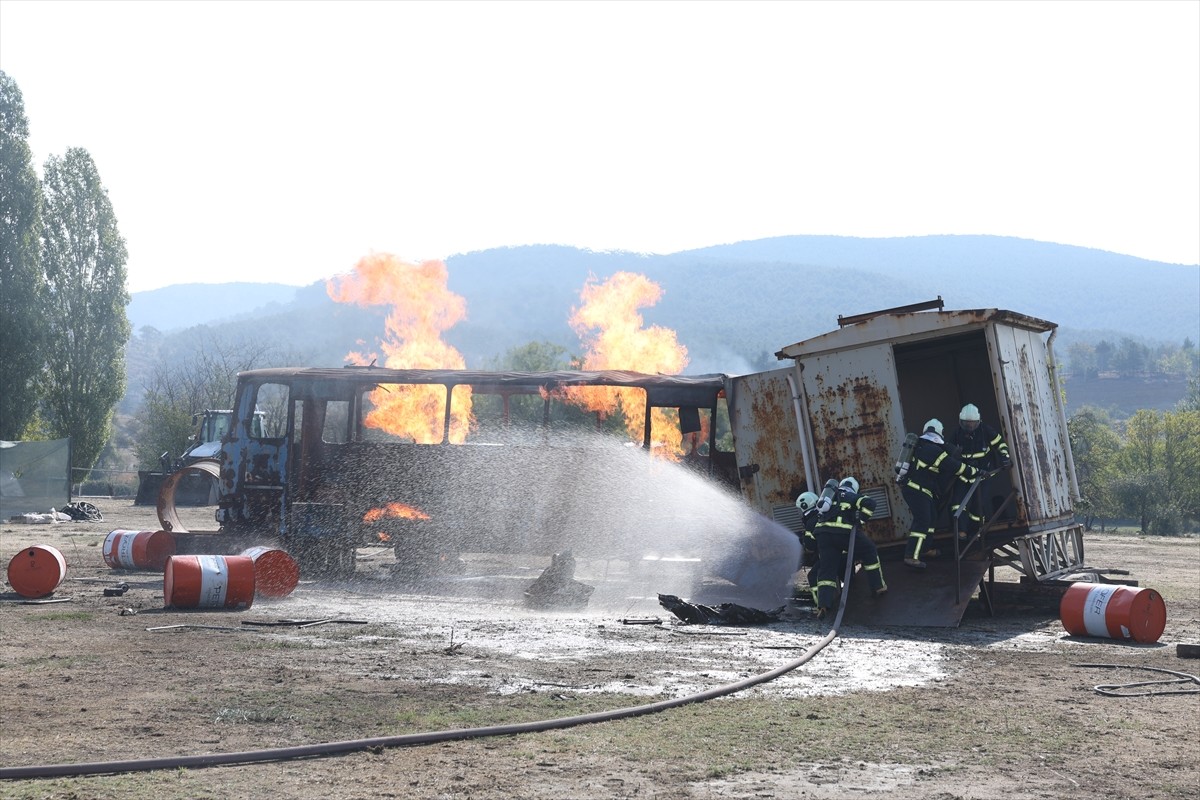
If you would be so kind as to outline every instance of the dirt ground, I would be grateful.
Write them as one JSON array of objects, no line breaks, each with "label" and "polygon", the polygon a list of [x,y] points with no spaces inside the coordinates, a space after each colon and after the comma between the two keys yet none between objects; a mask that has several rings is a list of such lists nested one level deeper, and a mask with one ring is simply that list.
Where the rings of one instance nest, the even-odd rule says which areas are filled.
[{"label": "dirt ground", "polygon": [[[530,733],[361,750],[343,755],[203,768],[174,768],[87,776],[0,780],[0,798],[420,798],[950,798],[1195,798],[1200,795],[1200,693],[1111,698],[1094,691],[1097,685],[1175,679],[1150,667],[1196,675],[1200,662],[1178,656],[1177,643],[1200,643],[1200,539],[1096,535],[1085,537],[1089,565],[1122,569],[1166,598],[1167,627],[1158,644],[1140,644],[1068,636],[1050,608],[997,608],[994,617],[974,601],[959,628],[842,628],[840,636],[808,662],[773,680],[717,699],[632,718]],[[239,612],[164,609],[162,574],[109,569],[100,548],[111,529],[156,530],[154,509],[95,498],[105,521],[44,526],[0,524],[0,564],[30,544],[51,544],[66,557],[67,576],[50,603],[29,603],[4,584],[0,596],[0,768],[153,759],[249,751],[533,722],[632,707],[712,689],[791,664],[829,630],[798,609],[776,624],[746,628],[683,626],[656,604],[656,578],[615,564],[579,564],[578,578],[598,587],[588,610],[559,613],[527,611],[513,593],[539,574],[530,565],[473,563],[470,575],[487,572],[492,578],[415,586],[396,580],[390,550],[365,549],[353,581],[303,582],[287,599],[261,600]],[[211,527],[211,509],[184,510],[188,526]],[[1200,687],[1189,680],[1141,688],[1159,692]],[[244,623],[337,619],[308,627]],[[126,594],[107,598],[102,589],[124,581]]]}]

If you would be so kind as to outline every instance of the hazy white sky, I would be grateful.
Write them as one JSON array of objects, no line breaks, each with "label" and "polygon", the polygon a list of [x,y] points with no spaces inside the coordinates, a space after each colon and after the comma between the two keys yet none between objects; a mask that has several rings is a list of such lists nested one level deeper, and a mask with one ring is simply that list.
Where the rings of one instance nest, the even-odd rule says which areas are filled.
[{"label": "hazy white sky", "polygon": [[137,2],[0,0],[0,66],[22,89],[36,166],[76,145],[92,153],[128,245],[131,292],[182,282],[275,281],[302,285],[346,271],[365,253],[384,250],[414,261],[499,246],[547,243],[659,253],[777,235],[824,234],[872,237],[954,233],[1015,236],[1103,249],[1168,262],[1200,264],[1200,2],[687,2]]}]

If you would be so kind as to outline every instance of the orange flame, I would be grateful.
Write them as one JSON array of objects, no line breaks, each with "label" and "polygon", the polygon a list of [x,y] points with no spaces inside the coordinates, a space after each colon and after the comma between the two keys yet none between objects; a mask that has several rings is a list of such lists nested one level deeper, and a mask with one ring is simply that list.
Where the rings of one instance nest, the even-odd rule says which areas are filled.
[{"label": "orange flame", "polygon": [[[629,370],[653,374],[679,374],[688,363],[686,348],[678,343],[675,332],[657,325],[646,328],[638,309],[656,304],[662,297],[662,288],[642,275],[620,271],[601,284],[591,278],[581,292],[582,305],[573,312],[569,322],[581,339],[586,351],[580,364],[583,370]],[[567,391],[573,401],[588,410],[608,415],[620,408],[625,412],[627,432],[636,440],[641,439],[645,413],[645,400],[642,391],[615,387],[573,387]],[[663,409],[652,409],[652,425],[657,441],[664,445],[659,454],[678,459],[682,435]]]},{"label": "orange flame", "polygon": [[431,517],[416,507],[397,502],[391,502],[382,507],[370,509],[363,515],[362,522],[367,523],[373,523],[382,519],[395,518],[422,520],[427,520]]},{"label": "orange flame", "polygon": [[[447,268],[440,259],[414,264],[387,253],[374,253],[359,260],[351,274],[327,281],[327,291],[332,300],[363,305],[389,305],[393,307],[386,321],[387,338],[380,343],[386,357],[384,366],[399,369],[463,369],[466,363],[458,351],[441,340],[442,333],[466,317],[466,301],[447,289]],[[445,390],[442,386],[414,385],[373,390],[368,397],[375,407],[364,417],[364,424],[420,443],[431,444],[443,441]],[[473,422],[469,387],[458,387],[453,394],[449,436],[451,442],[463,442]],[[351,351],[345,358],[350,363],[365,365],[373,360],[372,354]]]}]

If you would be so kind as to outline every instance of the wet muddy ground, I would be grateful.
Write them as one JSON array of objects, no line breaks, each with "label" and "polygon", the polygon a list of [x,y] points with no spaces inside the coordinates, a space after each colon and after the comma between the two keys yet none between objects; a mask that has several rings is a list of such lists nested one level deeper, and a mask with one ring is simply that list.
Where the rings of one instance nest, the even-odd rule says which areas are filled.
[{"label": "wet muddy ground", "polygon": [[[69,572],[49,604],[27,604],[5,584],[0,601],[0,762],[5,766],[53,765],[233,752],[533,721],[634,706],[712,689],[792,663],[829,630],[797,606],[771,625],[738,628],[682,625],[656,602],[660,586],[676,587],[680,566],[580,561],[575,577],[597,588],[585,610],[554,612],[525,609],[520,594],[545,565],[476,556],[465,574],[416,584],[396,579],[390,549],[365,548],[353,581],[303,581],[290,596],[236,612],[163,609],[162,575],[109,569],[99,547],[111,529],[155,529],[154,510],[119,501],[97,501],[105,521],[42,526],[0,525],[0,561],[33,543],[51,544],[64,554]],[[1177,657],[1176,643],[1200,642],[1200,540],[1097,535],[1086,539],[1089,564],[1123,569],[1167,598],[1168,626],[1158,643],[1142,645],[1067,636],[1055,612],[1031,607],[998,609],[995,617],[973,602],[959,628],[850,627],[808,663],[775,679],[727,697],[650,716],[554,731],[268,764],[0,782],[0,795],[15,797],[226,797],[230,796],[323,797],[837,797],[885,794],[889,797],[1195,797],[1200,779],[1200,694],[1111,699],[1094,692],[1095,684],[1162,678],[1140,666],[1198,673],[1197,662]],[[119,597],[104,597],[102,589],[122,581],[131,588]],[[208,526],[211,509],[191,509],[197,529]],[[242,623],[333,620],[310,627]],[[1122,668],[1080,668],[1080,663],[1118,663]]]}]

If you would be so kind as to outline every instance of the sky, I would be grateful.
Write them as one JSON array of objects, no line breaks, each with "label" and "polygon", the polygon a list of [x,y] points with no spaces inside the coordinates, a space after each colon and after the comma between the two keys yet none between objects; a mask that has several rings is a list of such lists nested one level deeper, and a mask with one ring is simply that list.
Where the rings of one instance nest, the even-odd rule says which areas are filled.
[{"label": "sky", "polygon": [[507,245],[560,244],[595,250],[668,253],[730,242],[799,234],[881,237],[958,234],[1011,236],[1095,248],[1169,263],[1200,264],[1200,1],[1051,1],[635,2],[381,2],[189,2],[0,0],[0,67],[22,90],[35,168],[77,146],[92,154],[128,248],[128,288],[132,293],[178,283],[256,281],[302,285],[351,271],[361,256],[384,251],[415,262]]}]

